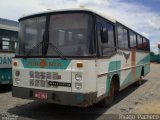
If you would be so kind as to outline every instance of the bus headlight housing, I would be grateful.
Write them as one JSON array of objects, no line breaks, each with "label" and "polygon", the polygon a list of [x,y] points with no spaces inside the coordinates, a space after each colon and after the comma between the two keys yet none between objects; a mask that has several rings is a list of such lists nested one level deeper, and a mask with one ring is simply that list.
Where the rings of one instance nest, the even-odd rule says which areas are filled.
[{"label": "bus headlight housing", "polygon": [[16,70],[18,71],[15,71],[15,76],[18,77],[20,76],[20,71]]},{"label": "bus headlight housing", "polygon": [[77,81],[81,81],[82,79],[82,75],[79,73],[78,72],[75,76],[75,78]]},{"label": "bus headlight housing", "polygon": [[20,79],[19,78],[15,78],[15,83],[18,84],[20,83]]},{"label": "bus headlight housing", "polygon": [[75,88],[78,90],[82,89],[82,83],[75,83]]}]

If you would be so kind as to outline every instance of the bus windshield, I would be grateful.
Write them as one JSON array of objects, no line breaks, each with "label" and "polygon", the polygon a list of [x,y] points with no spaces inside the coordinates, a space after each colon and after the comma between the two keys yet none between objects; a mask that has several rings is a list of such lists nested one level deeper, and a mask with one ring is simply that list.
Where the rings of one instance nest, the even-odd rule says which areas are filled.
[{"label": "bus windshield", "polygon": [[[21,19],[20,23],[19,42],[17,56],[25,56],[32,48],[32,52],[28,55],[32,57],[37,56],[41,57],[43,54],[43,43],[44,43],[48,42],[49,44],[45,46],[45,56],[50,57],[59,57],[59,56],[58,52],[54,49],[53,44],[65,57],[86,56],[93,56],[95,53],[95,48],[93,36],[92,16],[90,14],[82,13],[63,13],[59,14],[52,14],[48,16],[34,17],[22,20]],[[42,44],[34,48],[35,45],[43,40]]]}]

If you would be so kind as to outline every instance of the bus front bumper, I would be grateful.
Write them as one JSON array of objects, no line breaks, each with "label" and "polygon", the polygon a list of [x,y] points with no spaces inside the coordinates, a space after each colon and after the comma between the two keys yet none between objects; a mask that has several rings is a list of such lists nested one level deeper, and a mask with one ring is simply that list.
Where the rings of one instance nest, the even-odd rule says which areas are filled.
[{"label": "bus front bumper", "polygon": [[[90,106],[94,103],[96,102],[97,94],[97,92],[85,93],[76,93],[60,91],[43,90],[37,89],[26,88],[14,86],[12,88],[12,96],[14,97],[33,100],[38,100],[43,102],[54,103],[64,105],[69,105],[73,106],[86,107]],[[34,94],[39,92],[43,93],[47,93],[47,99],[44,100],[36,98]]]}]

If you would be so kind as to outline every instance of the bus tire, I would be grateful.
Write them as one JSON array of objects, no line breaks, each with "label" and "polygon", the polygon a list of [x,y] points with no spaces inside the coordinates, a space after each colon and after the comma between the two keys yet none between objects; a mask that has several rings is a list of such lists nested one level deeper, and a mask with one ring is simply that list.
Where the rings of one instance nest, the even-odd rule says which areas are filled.
[{"label": "bus tire", "polygon": [[144,75],[144,68],[142,68],[140,79],[136,82],[136,86],[141,86],[142,84],[142,78]]},{"label": "bus tire", "polygon": [[110,90],[109,95],[110,96],[107,96],[100,102],[102,106],[107,107],[111,106],[112,102],[113,103],[115,91],[114,88],[114,83],[112,79]]},{"label": "bus tire", "polygon": [[139,80],[136,82],[136,86],[138,87],[142,85],[142,75]]}]

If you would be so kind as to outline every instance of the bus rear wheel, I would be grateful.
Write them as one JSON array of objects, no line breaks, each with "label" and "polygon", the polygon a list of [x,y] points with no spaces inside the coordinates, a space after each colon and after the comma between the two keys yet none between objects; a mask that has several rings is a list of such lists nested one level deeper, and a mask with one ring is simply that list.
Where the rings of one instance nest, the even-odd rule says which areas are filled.
[{"label": "bus rear wheel", "polygon": [[115,91],[114,86],[114,82],[112,80],[110,88],[109,95],[106,97],[101,101],[101,105],[105,107],[108,107],[113,103]]},{"label": "bus rear wheel", "polygon": [[142,68],[141,75],[139,79],[136,83],[136,86],[141,86],[142,84],[142,78],[144,75],[144,68]]},{"label": "bus rear wheel", "polygon": [[138,87],[142,85],[142,75],[139,80],[136,82],[136,86]]}]

